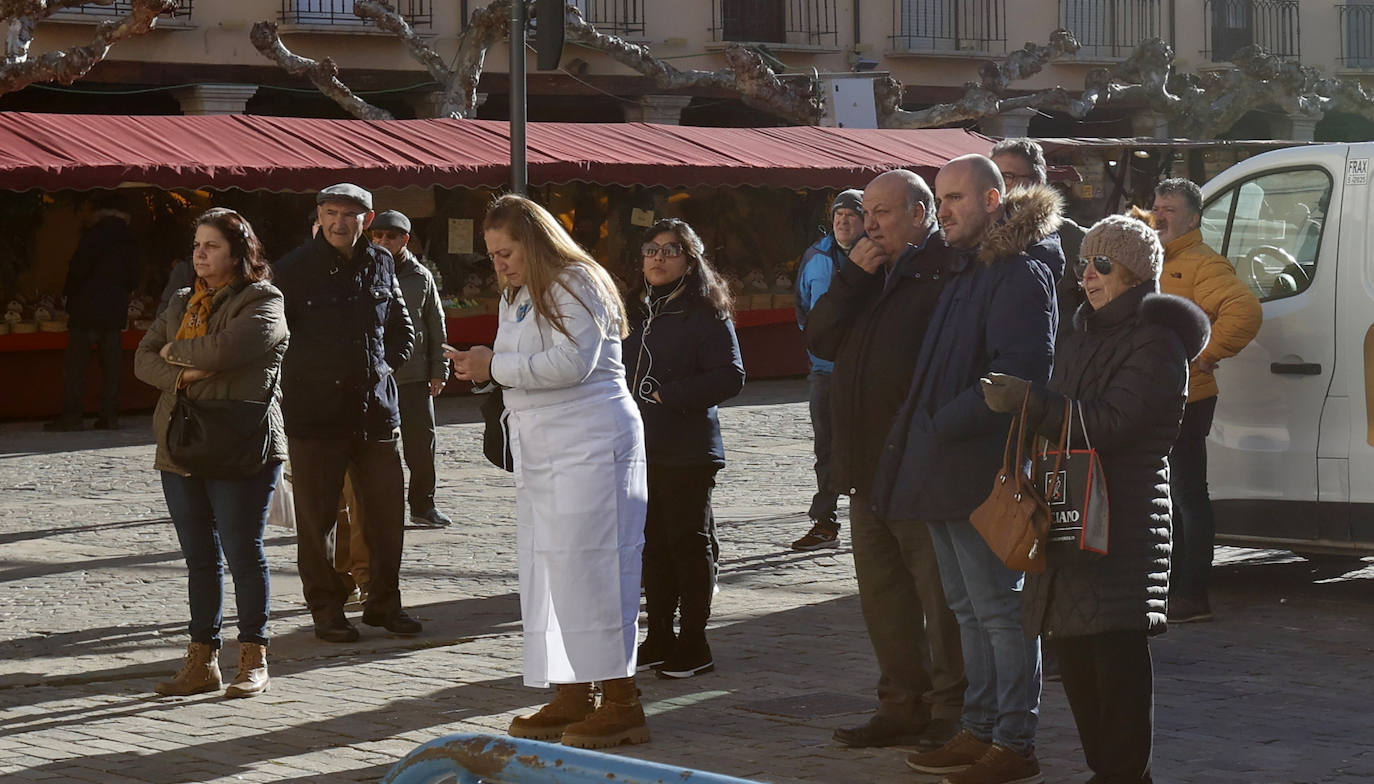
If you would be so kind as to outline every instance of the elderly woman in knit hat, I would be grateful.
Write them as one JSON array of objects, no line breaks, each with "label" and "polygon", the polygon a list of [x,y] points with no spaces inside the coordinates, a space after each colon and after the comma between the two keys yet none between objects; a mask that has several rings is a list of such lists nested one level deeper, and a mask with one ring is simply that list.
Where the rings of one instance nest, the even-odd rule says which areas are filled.
[{"label": "elderly woman in knit hat", "polygon": [[1095,224],[1085,236],[1075,270],[1087,300],[1074,314],[1074,331],[1061,344],[1046,388],[1009,376],[993,375],[984,380],[984,397],[991,410],[1006,412],[1018,410],[1027,398],[1028,429],[1057,442],[1069,403],[1072,445],[1080,450],[1088,444],[1097,451],[1105,480],[1109,527],[1104,554],[1083,551],[1077,541],[1049,544],[1047,571],[1026,578],[1024,623],[1027,635],[1039,635],[1059,653],[1064,685],[1095,784],[1151,782],[1153,679],[1148,637],[1165,631],[1170,548],[1169,451],[1177,434],[1187,392],[1188,363],[1208,341],[1208,318],[1186,299],[1157,293],[1164,253],[1153,230],[1134,218],[1112,215]]}]

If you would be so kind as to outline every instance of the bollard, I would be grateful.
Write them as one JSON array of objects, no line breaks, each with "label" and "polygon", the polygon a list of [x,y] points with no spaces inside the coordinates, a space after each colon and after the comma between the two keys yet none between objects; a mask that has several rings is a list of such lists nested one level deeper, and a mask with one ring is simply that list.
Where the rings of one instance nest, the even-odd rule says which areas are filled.
[{"label": "bollard", "polygon": [[604,784],[608,781],[626,784],[757,784],[747,780],[545,742],[490,735],[461,733],[443,737],[426,743],[410,752],[389,771],[381,784],[568,784]]}]

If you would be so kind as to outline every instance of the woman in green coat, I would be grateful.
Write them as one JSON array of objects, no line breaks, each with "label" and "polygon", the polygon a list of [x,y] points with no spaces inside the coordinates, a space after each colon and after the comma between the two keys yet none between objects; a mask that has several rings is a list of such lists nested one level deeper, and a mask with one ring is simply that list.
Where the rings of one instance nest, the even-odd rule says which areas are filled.
[{"label": "woman in green coat", "polygon": [[[223,553],[234,581],[241,656],[237,676],[225,691],[227,697],[247,697],[267,691],[269,683],[266,661],[269,579],[263,541],[266,513],[287,453],[276,389],[288,334],[281,293],[269,282],[271,274],[251,225],[233,210],[212,209],[197,219],[193,255],[196,277],[191,287],[178,291],[141,341],[134,360],[137,378],[162,390],[153,419],[157,443],[155,466],[161,473],[165,498],[187,563],[191,639],[183,669],[171,680],[157,685],[158,694],[179,696],[218,690],[221,686],[218,658],[223,610]],[[167,445],[170,420],[179,391],[193,401],[235,400],[268,402],[269,440],[265,465],[245,479],[198,477],[172,460]]]}]

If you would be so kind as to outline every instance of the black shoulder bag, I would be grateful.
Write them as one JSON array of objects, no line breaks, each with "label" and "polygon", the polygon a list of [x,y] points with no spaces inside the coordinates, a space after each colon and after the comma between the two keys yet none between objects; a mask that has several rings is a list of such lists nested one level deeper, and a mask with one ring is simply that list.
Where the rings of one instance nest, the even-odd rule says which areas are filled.
[{"label": "black shoulder bag", "polygon": [[172,410],[167,435],[167,449],[172,461],[195,477],[211,479],[244,479],[255,475],[266,466],[271,450],[270,407],[276,395],[279,372],[274,375],[267,402],[239,400],[193,400],[187,396],[185,389],[178,390],[176,402]]},{"label": "black shoulder bag", "polygon": [[505,411],[502,387],[491,382],[489,391],[481,393],[486,395],[480,408],[484,420],[483,451],[486,458],[495,466],[509,472],[514,470],[513,456],[510,449],[509,424],[505,415]]}]

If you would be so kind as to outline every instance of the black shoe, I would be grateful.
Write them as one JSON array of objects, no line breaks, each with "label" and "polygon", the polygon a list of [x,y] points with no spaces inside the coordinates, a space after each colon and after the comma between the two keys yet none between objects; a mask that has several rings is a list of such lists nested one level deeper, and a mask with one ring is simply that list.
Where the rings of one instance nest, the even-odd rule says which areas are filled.
[{"label": "black shoe", "polygon": [[314,628],[316,637],[327,642],[340,643],[356,642],[360,637],[358,629],[341,616],[325,621],[316,621]]},{"label": "black shoe", "polygon": [[897,745],[914,746],[921,742],[922,734],[928,724],[902,722],[876,713],[867,723],[853,727],[836,729],[833,735],[834,740],[848,746],[859,748],[897,746]]},{"label": "black shoe", "polygon": [[644,642],[639,645],[637,651],[637,671],[641,672],[651,669],[659,670],[663,666],[676,647],[676,639],[672,632],[662,632],[656,633],[651,631],[646,637]]},{"label": "black shoe", "polygon": [[399,609],[385,616],[371,614],[365,610],[362,616],[362,622],[366,625],[385,628],[386,630],[399,635],[417,635],[421,633],[423,628],[421,623],[410,616],[403,610]]},{"label": "black shoe", "polygon": [[101,430],[116,430],[120,428],[118,419],[114,417],[98,417],[94,424],[94,429]]},{"label": "black shoe", "polygon": [[83,421],[79,418],[73,418],[64,415],[54,420],[47,422],[43,425],[43,429],[48,432],[70,432],[81,431],[85,429]]},{"label": "black shoe", "polygon": [[413,523],[430,527],[447,527],[452,524],[452,520],[445,514],[434,508],[432,508],[427,511],[422,513],[412,513],[409,520]]},{"label": "black shoe", "polygon": [[658,670],[659,677],[674,679],[687,678],[714,671],[714,666],[710,648],[703,634],[680,636],[674,649]]},{"label": "black shoe", "polygon": [[920,735],[915,744],[918,749],[925,751],[938,749],[942,747],[961,731],[962,724],[960,719],[932,718]]}]

